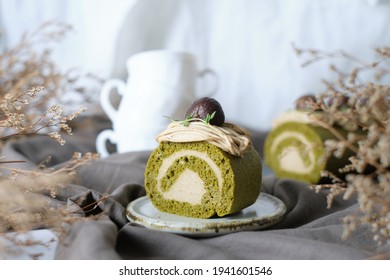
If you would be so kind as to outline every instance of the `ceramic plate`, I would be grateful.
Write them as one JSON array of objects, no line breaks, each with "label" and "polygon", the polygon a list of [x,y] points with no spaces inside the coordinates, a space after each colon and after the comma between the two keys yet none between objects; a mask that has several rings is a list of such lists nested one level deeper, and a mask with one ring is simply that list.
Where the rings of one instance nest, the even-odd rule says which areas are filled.
[{"label": "ceramic plate", "polygon": [[235,214],[223,217],[210,218],[206,219],[191,218],[162,212],[155,208],[149,199],[145,196],[137,199],[128,204],[126,211],[127,218],[132,222],[150,229],[185,235],[196,236],[212,236],[241,231],[255,230],[264,229],[277,223],[283,218],[286,208],[283,202],[277,198],[271,195],[262,192],[256,202],[252,205]]}]

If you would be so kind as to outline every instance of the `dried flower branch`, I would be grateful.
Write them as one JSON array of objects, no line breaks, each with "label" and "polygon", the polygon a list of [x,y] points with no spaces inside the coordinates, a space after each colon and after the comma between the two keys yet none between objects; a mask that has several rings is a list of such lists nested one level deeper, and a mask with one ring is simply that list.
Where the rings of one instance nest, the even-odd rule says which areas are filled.
[{"label": "dried flower branch", "polygon": [[64,166],[56,170],[52,170],[47,168],[42,170],[24,170],[1,166],[1,168],[5,168],[11,171],[11,176],[1,176],[0,181],[0,233],[12,231],[18,232],[40,228],[49,228],[58,229],[62,227],[61,223],[69,221],[75,218],[70,215],[66,207],[53,206],[48,198],[54,198],[64,185],[74,181],[77,168],[97,158],[97,154],[88,153],[83,156],[77,152],[70,161]]},{"label": "dried flower branch", "polygon": [[[66,94],[78,92],[82,95],[83,103],[89,103],[88,88],[79,85],[83,77],[72,72],[62,73],[51,59],[52,48],[53,44],[58,43],[72,28],[68,25],[56,22],[46,22],[33,32],[24,34],[17,45],[0,54],[0,150],[5,142],[21,137],[33,136],[38,134],[52,138],[64,146],[63,133],[73,135],[72,122],[87,108],[83,107],[74,112],[59,105]],[[12,164],[21,162],[6,158],[0,158],[0,170],[8,172],[0,172],[0,235],[15,245],[29,245],[29,240],[21,244],[19,240],[13,238],[10,232],[18,233],[41,228],[48,228],[60,234],[64,229],[64,225],[86,218],[81,213],[63,202],[54,200],[66,185],[74,181],[77,169],[93,160],[97,159],[97,154],[89,153],[82,155],[76,152],[70,160],[57,169],[49,168],[45,166],[47,162],[40,163],[34,170],[26,170],[14,168]],[[96,204],[97,205],[109,197],[106,193]],[[0,241],[0,250],[9,250],[2,245]]]},{"label": "dried flower branch", "polygon": [[[5,95],[3,99],[0,96],[0,140],[3,141],[20,136],[24,136],[36,134],[45,134],[54,139],[62,145],[65,144],[65,140],[61,137],[60,130],[70,135],[72,134],[72,130],[70,123],[82,113],[86,110],[86,108],[82,108],[75,112],[64,115],[62,106],[57,105],[53,105],[45,112],[41,115],[31,114],[27,118],[24,108],[30,104],[31,100],[37,97],[43,88],[34,88],[23,94],[21,94],[16,98],[11,98],[10,95]],[[25,121],[29,117],[29,122]]]},{"label": "dried flower branch", "polygon": [[[311,107],[312,112],[320,110],[324,114],[313,114],[316,123],[330,131],[337,139],[324,142],[327,156],[334,155],[339,158],[348,150],[354,154],[349,159],[349,163],[338,171],[346,177],[342,178],[328,172],[324,172],[323,176],[330,178],[331,184],[310,186],[315,190],[329,189],[328,202],[330,208],[335,197],[343,194],[344,199],[351,199],[355,194],[359,205],[359,212],[344,218],[345,230],[343,237],[346,238],[360,226],[367,225],[372,229],[374,239],[379,244],[390,243],[390,89],[389,80],[390,68],[390,48],[386,47],[374,49],[377,59],[373,62],[366,62],[344,51],[328,52],[310,49],[306,50],[294,47],[297,55],[309,57],[302,65],[307,66],[322,60],[334,58],[341,58],[349,60],[354,65],[349,72],[342,71],[332,64],[330,69],[337,74],[337,81],[324,81],[326,89],[317,95]],[[339,133],[336,127],[345,129],[345,136]],[[367,72],[372,72],[372,80],[367,80]]]},{"label": "dried flower branch", "polygon": [[0,176],[0,236],[9,242],[5,244],[0,242],[0,251],[12,250],[14,246],[10,246],[10,243],[16,246],[31,246],[30,239],[22,242],[10,233],[21,233],[32,230],[38,229],[47,228],[55,232],[60,240],[62,235],[66,234],[66,226],[81,220],[89,220],[98,218],[98,215],[88,216],[83,213],[83,209],[87,212],[91,208],[95,208],[110,196],[104,193],[101,198],[92,205],[89,205],[83,208],[77,207],[75,212],[75,207],[66,203],[66,201],[56,200],[57,196],[66,185],[72,183],[76,180],[76,174],[77,168],[90,162],[97,159],[99,155],[92,153],[86,153],[84,156],[79,153],[75,153],[71,160],[61,167],[55,170],[48,168],[38,167],[34,170],[27,170],[11,168],[3,165],[1,168],[9,169],[11,176]]},{"label": "dried flower branch", "polygon": [[[47,21],[42,24],[34,31],[24,33],[19,42],[0,54],[0,99],[19,100],[19,104],[26,102],[25,97],[29,97],[33,98],[31,105],[23,108],[20,113],[25,113],[25,124],[30,124],[30,117],[33,118],[37,113],[41,114],[49,109],[50,106],[57,103],[65,104],[64,96],[68,95],[71,93],[78,97],[84,103],[89,103],[92,98],[92,94],[96,88],[102,86],[102,79],[90,73],[83,73],[76,69],[71,69],[65,72],[59,68],[53,60],[52,55],[55,46],[63,40],[66,35],[73,31],[72,26],[61,22],[53,21]],[[83,82],[88,81],[88,88]],[[39,91],[42,94],[36,95]]]}]

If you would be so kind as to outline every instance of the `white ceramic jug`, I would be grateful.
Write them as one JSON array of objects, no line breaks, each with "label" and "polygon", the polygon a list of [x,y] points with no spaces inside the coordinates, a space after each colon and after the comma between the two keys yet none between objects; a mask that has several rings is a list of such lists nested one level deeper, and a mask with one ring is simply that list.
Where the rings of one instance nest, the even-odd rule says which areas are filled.
[{"label": "white ceramic jug", "polygon": [[[100,96],[100,104],[113,124],[113,128],[102,131],[98,136],[96,142],[96,148],[101,157],[109,156],[106,145],[108,141],[116,145],[118,153],[153,149],[157,146],[156,137],[167,125],[167,119],[163,116],[167,116],[177,119],[183,119],[186,109],[196,98],[196,91],[198,80],[206,74],[212,74],[216,81],[217,77],[213,71],[208,69],[199,71],[195,56],[189,53],[160,50],[153,50],[139,53],[129,58],[126,64],[129,76],[126,83],[118,79],[108,80],[102,88]],[[121,96],[119,107],[116,110],[111,101],[114,88]]]}]

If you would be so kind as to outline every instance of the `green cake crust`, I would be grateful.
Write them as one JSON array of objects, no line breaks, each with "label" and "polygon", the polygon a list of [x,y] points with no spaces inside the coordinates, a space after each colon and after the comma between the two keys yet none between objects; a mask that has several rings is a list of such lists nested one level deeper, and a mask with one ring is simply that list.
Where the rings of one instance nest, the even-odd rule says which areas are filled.
[{"label": "green cake crust", "polygon": [[237,212],[253,204],[256,200],[261,191],[262,171],[261,158],[252,146],[242,157],[234,156],[207,142],[198,142],[182,143],[162,142],[152,153],[147,163],[145,171],[145,191],[155,207],[161,211],[184,216],[200,218],[207,218],[215,216],[223,216]]}]

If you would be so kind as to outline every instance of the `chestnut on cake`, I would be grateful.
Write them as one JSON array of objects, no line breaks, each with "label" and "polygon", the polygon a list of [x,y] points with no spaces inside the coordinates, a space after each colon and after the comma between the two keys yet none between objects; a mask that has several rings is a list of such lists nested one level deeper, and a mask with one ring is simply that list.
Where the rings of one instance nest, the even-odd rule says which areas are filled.
[{"label": "chestnut on cake", "polygon": [[165,130],[158,135],[156,139],[160,144],[152,153],[147,163],[145,171],[145,187],[147,195],[155,207],[161,211],[179,215],[197,218],[209,218],[215,216],[220,217],[238,212],[254,203],[260,194],[262,178],[262,166],[260,156],[253,147],[250,134],[247,130],[237,125],[225,122],[224,112],[219,102],[212,98],[205,97],[195,101],[187,110],[185,119],[181,121],[172,121]]}]

